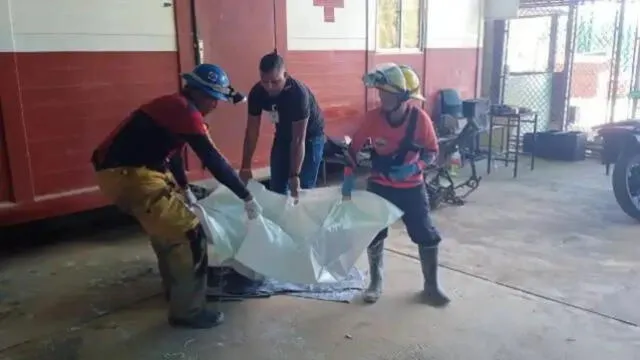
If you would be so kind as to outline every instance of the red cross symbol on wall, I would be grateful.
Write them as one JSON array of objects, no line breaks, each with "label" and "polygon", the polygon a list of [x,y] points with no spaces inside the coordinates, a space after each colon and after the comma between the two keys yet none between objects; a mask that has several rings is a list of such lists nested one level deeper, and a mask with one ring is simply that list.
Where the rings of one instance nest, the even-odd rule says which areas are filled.
[{"label": "red cross symbol on wall", "polygon": [[344,8],[344,0],[313,0],[313,6],[323,7],[324,11],[324,22],[335,22],[335,8]]}]

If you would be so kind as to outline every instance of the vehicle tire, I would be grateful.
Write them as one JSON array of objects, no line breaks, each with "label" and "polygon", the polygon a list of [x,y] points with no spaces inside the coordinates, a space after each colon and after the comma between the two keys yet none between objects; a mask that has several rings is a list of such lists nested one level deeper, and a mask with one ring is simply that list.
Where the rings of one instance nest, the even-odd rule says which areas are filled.
[{"label": "vehicle tire", "polygon": [[636,220],[640,221],[640,208],[634,201],[631,192],[638,192],[638,189],[631,189],[629,185],[629,172],[632,167],[636,166],[640,167],[640,153],[636,152],[623,152],[615,164],[612,176],[612,185],[616,201],[625,213]]}]

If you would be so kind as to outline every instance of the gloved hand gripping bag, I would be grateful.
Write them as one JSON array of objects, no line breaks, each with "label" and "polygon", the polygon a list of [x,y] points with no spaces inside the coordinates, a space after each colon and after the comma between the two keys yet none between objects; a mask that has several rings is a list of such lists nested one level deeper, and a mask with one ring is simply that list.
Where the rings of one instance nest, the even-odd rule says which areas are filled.
[{"label": "gloved hand gripping bag", "polygon": [[377,195],[364,191],[353,191],[351,201],[343,202],[339,187],[321,188],[302,191],[298,203],[294,203],[285,196],[268,191],[261,184],[251,181],[248,186],[254,197],[263,209],[263,214],[257,219],[249,221],[244,213],[243,203],[226,188],[220,187],[209,196],[199,202],[201,212],[196,211],[207,231],[214,265],[233,259],[256,272],[279,281],[306,284],[337,282],[345,278],[358,259],[378,232],[398,220],[403,215],[399,209]]}]

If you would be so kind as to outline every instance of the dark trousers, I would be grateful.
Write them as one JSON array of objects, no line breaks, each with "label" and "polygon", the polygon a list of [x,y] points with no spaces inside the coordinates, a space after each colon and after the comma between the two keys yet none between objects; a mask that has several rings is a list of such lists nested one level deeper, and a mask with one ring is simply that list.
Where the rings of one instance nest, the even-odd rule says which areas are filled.
[{"label": "dark trousers", "polygon": [[[413,242],[418,245],[428,247],[437,246],[441,240],[440,234],[434,226],[430,217],[430,210],[427,192],[424,184],[411,188],[396,188],[380,185],[373,182],[369,182],[367,190],[387,200],[404,212],[402,219],[406,227],[408,234]],[[388,236],[388,229],[384,229],[375,237],[370,247],[374,247]]]},{"label": "dark trousers", "polygon": [[[288,184],[291,173],[290,171],[291,153],[291,146],[290,142],[282,142],[274,141],[271,151],[270,162],[270,190],[282,194],[286,194],[288,190]],[[319,170],[322,160],[325,141],[324,135],[310,138],[305,141],[305,154],[302,167],[300,174],[300,180],[301,188],[306,189],[315,188]]]}]

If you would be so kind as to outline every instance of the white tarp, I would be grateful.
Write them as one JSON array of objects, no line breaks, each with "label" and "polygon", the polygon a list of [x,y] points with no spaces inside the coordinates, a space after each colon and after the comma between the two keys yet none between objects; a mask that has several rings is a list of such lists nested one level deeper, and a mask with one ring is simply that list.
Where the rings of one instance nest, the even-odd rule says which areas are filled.
[{"label": "white tarp", "polygon": [[269,191],[259,183],[252,181],[247,185],[257,202],[263,207],[263,216],[250,222],[246,217],[243,203],[225,187],[220,186],[208,197],[199,201],[195,211],[204,226],[210,242],[210,264],[231,266],[244,275],[251,277],[262,275],[281,281],[302,284],[338,282],[344,278],[378,232],[396,221],[402,216],[402,212],[389,202],[376,195],[366,191],[353,191],[352,200],[343,202],[338,188],[321,188],[303,191],[296,205],[286,196]]}]

